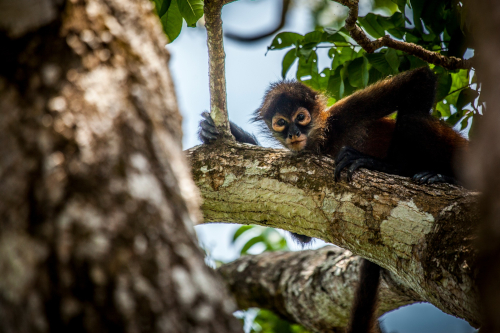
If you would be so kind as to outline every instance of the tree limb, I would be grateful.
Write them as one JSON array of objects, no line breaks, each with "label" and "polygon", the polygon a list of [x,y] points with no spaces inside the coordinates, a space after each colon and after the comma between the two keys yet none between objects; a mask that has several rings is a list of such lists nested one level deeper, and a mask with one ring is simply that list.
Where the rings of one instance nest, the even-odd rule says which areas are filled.
[{"label": "tree limb", "polygon": [[[244,256],[231,263],[226,264],[218,268],[238,303],[239,308],[259,307],[269,309],[287,320],[298,323],[315,332],[343,332],[348,323],[355,290],[358,280],[360,257],[354,255],[349,251],[333,246],[329,246],[320,249],[297,252],[269,252],[254,256]],[[404,305],[422,301],[416,293],[391,277],[390,272],[384,271],[380,288],[380,299],[378,311],[380,315]]]},{"label": "tree limb", "polygon": [[280,19],[276,27],[266,32],[251,36],[243,36],[229,32],[225,33],[225,37],[238,42],[246,43],[255,42],[272,35],[282,29],[286,22],[286,18],[288,10],[290,6],[290,0],[282,0],[281,6],[281,10]]},{"label": "tree limb", "polygon": [[222,6],[226,3],[218,0],[206,0],[204,3],[204,14],[206,23],[207,37],[207,41],[209,56],[209,77],[211,109],[210,112],[213,119],[220,134],[224,137],[231,138],[228,118],[226,98],[225,59],[223,40],[221,12]]},{"label": "tree limb", "polygon": [[372,53],[383,46],[402,51],[415,56],[427,62],[450,70],[457,69],[468,69],[472,67],[472,63],[471,60],[460,59],[452,56],[448,57],[436,52],[427,50],[417,44],[399,41],[393,39],[388,35],[372,41],[369,39],[365,33],[356,23],[358,16],[358,0],[333,0],[349,8],[349,13],[345,23],[345,27],[349,32],[350,36],[367,52]]},{"label": "tree limb", "polygon": [[476,298],[477,294],[473,281],[475,272],[472,266],[475,260],[472,244],[474,228],[478,221],[477,204],[478,193],[471,192],[449,185],[422,186],[413,183],[407,178],[366,171],[357,172],[351,183],[341,182],[335,183],[332,176],[334,165],[330,158],[307,154],[293,155],[288,151],[263,148],[219,140],[216,144],[194,147],[187,152],[191,160],[193,176],[204,200],[202,208],[206,222],[225,222],[271,226],[322,239],[367,258],[394,273],[405,286],[415,291],[421,299],[429,302],[446,312],[465,319],[475,326],[479,321]]}]

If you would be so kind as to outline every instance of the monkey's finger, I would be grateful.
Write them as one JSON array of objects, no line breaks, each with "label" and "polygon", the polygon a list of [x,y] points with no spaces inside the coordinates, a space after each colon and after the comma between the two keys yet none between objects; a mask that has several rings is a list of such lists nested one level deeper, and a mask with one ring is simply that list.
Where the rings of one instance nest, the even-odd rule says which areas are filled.
[{"label": "monkey's finger", "polygon": [[424,171],[416,174],[412,177],[413,181],[414,181],[417,183],[426,183],[430,177],[431,177],[436,174],[435,173],[430,171]]},{"label": "monkey's finger", "polygon": [[459,181],[452,177],[440,174],[438,174],[429,178],[427,181],[428,184],[441,183],[447,183],[457,185],[461,185]]},{"label": "monkey's finger", "polygon": [[341,162],[336,165],[334,175],[335,181],[339,181],[342,170],[352,163],[353,161],[352,159],[348,158],[344,158]]},{"label": "monkey's finger", "polygon": [[202,128],[204,130],[214,135],[218,135],[219,134],[216,128],[211,124],[207,121],[202,121],[201,120],[200,125]]},{"label": "monkey's finger", "polygon": [[356,160],[355,160],[350,166],[347,172],[347,177],[350,182],[352,179],[353,173],[360,168],[363,167],[370,169],[370,167],[373,163],[373,159],[369,158],[360,158]]},{"label": "monkey's finger", "polygon": [[214,127],[215,127],[215,124],[209,113],[207,111],[203,111],[205,112],[202,112],[201,116],[210,124]]},{"label": "monkey's finger", "polygon": [[217,139],[217,135],[215,135],[203,129],[200,132],[200,137],[201,137],[203,142],[206,143],[210,142],[211,140],[215,140]]},{"label": "monkey's finger", "polygon": [[356,150],[352,148],[347,146],[343,146],[337,155],[335,159],[336,163],[338,161],[340,164],[340,161],[346,157],[351,156],[362,156],[362,154]]}]

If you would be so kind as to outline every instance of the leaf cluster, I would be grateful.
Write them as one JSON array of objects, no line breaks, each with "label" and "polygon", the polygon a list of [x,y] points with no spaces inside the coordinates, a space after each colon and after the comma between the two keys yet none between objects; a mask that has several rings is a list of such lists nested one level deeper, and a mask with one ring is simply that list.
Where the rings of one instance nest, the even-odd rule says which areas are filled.
[{"label": "leaf cluster", "polygon": [[161,21],[163,29],[169,40],[170,43],[177,38],[181,31],[183,21],[185,21],[189,27],[195,27],[197,22],[203,15],[203,0],[151,0],[155,5],[155,11]]},{"label": "leaf cluster", "polygon": [[255,246],[260,244],[263,248],[263,251],[269,251],[288,250],[286,239],[278,232],[272,228],[266,228],[258,226],[252,225],[243,225],[237,229],[233,236],[232,240],[232,244],[235,244],[238,240],[243,239],[246,237],[250,237],[243,245],[240,251],[240,254],[243,255],[249,254],[249,250]]},{"label": "leaf cluster", "polygon": [[[328,96],[330,104],[385,77],[404,71],[427,65],[425,61],[404,52],[388,48],[383,48],[369,54],[353,41],[345,28],[337,29],[318,26],[315,30],[304,35],[291,32],[282,32],[275,37],[268,49],[273,50],[289,49],[282,60],[282,75],[284,79],[294,62],[298,62],[296,78],[314,89],[322,91]],[[372,40],[388,35],[392,38],[420,45],[426,49],[448,56],[463,57],[468,45],[463,25],[462,4],[449,0],[392,0],[394,11],[389,17],[371,12],[363,17],[358,17],[357,23]],[[454,126],[460,123],[460,129],[466,129],[471,118],[475,119],[481,115],[480,109],[483,105],[478,98],[480,90],[475,81],[474,70],[447,70],[439,66],[430,66],[438,77],[436,103],[433,114]],[[328,48],[328,56],[331,60],[330,66],[319,70],[317,50],[321,48]]]}]

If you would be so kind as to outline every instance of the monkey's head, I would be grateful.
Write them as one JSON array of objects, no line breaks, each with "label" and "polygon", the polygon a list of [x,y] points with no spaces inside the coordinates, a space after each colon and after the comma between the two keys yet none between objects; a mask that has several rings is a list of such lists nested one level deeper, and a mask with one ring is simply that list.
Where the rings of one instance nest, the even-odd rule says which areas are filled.
[{"label": "monkey's head", "polygon": [[261,107],[256,111],[254,121],[263,120],[271,134],[276,139],[287,148],[297,152],[306,149],[313,149],[317,146],[322,135],[323,124],[324,120],[322,114],[325,105],[322,96],[313,90],[301,83],[296,81],[282,81],[271,85],[269,89],[266,93]]}]

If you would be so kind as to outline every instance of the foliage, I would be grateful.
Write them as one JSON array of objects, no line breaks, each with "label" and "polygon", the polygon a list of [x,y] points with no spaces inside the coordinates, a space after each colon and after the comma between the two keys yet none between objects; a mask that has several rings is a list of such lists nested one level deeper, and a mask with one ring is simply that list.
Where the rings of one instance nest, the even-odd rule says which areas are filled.
[{"label": "foliage", "polygon": [[[304,35],[291,32],[282,32],[276,36],[269,47],[270,50],[289,49],[282,60],[282,73],[283,79],[293,64],[298,61],[296,78],[313,88],[325,92],[329,97],[330,104],[387,76],[426,65],[424,61],[414,56],[392,49],[384,48],[370,54],[353,42],[345,28],[336,28],[317,26],[315,30]],[[389,16],[385,16],[371,12],[364,16],[358,18],[358,24],[371,38],[379,38],[389,34],[392,38],[417,44],[431,51],[435,51],[447,56],[463,57],[468,45],[462,23],[463,19],[461,3],[448,0],[392,0],[392,2],[377,1],[379,5],[385,6]],[[480,117],[479,106],[483,107],[479,100],[479,85],[475,84],[474,70],[447,70],[439,66],[429,65],[438,76],[437,96],[434,115],[445,120],[452,126],[459,124],[461,130],[467,128],[469,120]],[[319,71],[317,50],[321,48],[327,48],[331,66]]]},{"label": "foliage", "polygon": [[243,239],[245,242],[240,250],[240,254],[243,255],[249,254],[249,252],[252,248],[256,248],[260,245],[263,250],[262,252],[267,251],[288,250],[286,239],[278,232],[272,228],[265,228],[260,226],[244,225],[237,229],[234,235],[233,234],[232,244],[235,244],[238,240]]},{"label": "foliage", "polygon": [[291,324],[286,321],[281,319],[274,314],[270,311],[261,309],[258,313],[254,320],[253,327],[252,325],[251,333],[309,333],[306,329],[299,325],[295,324]]},{"label": "foliage", "polygon": [[184,19],[189,27],[195,27],[197,22],[203,15],[203,0],[151,0],[155,5],[155,10],[161,21],[163,29],[169,40],[170,43],[177,38],[181,31]]}]

